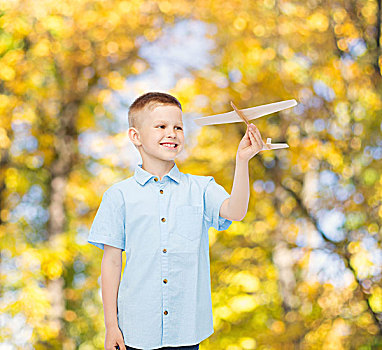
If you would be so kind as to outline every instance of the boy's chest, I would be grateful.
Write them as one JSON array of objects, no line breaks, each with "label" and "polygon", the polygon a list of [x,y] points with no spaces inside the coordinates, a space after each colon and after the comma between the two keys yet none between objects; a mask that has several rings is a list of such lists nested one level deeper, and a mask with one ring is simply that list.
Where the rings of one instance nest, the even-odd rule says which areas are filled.
[{"label": "boy's chest", "polygon": [[179,185],[166,183],[168,185],[154,184],[143,187],[138,195],[124,199],[126,211],[125,216],[125,228],[127,252],[132,254],[137,253],[150,255],[154,253],[162,247],[177,252],[195,252],[199,244],[203,229],[204,210],[203,191],[197,186],[191,186],[187,187]]}]

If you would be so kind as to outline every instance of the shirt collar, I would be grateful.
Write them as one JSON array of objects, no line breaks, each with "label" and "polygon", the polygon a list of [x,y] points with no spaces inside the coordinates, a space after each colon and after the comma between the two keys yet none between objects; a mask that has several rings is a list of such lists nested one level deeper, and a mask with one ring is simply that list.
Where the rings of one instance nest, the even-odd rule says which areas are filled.
[{"label": "shirt collar", "polygon": [[[157,177],[143,169],[142,168],[142,163],[136,165],[135,170],[134,176],[137,182],[141,184],[141,185],[145,185],[145,183],[153,177]],[[172,179],[178,183],[180,182],[180,172],[175,162],[174,165],[168,173],[164,176],[162,180],[167,176],[168,176]]]}]

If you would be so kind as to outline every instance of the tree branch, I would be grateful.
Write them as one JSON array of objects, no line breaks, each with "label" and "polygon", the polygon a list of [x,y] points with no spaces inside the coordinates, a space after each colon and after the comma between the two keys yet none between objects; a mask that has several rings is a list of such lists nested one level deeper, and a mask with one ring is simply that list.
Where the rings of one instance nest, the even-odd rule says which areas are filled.
[{"label": "tree branch", "polygon": [[324,233],[319,227],[317,219],[308,211],[301,199],[295,192],[286,186],[280,183],[281,187],[291,194],[298,204],[299,207],[305,216],[308,217],[322,237],[326,242],[335,247],[335,252],[341,257],[344,262],[346,267],[350,269],[353,274],[355,279],[357,282],[363,297],[367,304],[369,312],[379,329],[379,334],[382,335],[382,320],[380,320],[377,313],[373,311],[370,304],[368,295],[370,292],[363,287],[362,282],[358,277],[356,271],[350,262],[351,257],[351,253],[347,249],[349,241],[346,239],[344,247],[339,244],[339,243],[331,241],[330,239],[326,237]]}]

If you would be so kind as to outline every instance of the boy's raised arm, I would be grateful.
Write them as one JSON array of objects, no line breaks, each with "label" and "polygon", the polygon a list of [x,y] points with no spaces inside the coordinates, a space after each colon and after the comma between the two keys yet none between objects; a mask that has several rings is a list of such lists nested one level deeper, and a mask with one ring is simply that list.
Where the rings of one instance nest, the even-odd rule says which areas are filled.
[{"label": "boy's raised arm", "polygon": [[247,211],[249,199],[249,186],[248,165],[248,161],[241,161],[236,159],[235,175],[234,176],[233,185],[230,197],[224,200],[220,208],[220,216],[233,221],[241,221],[245,216]]},{"label": "boy's raised arm", "polygon": [[240,221],[245,217],[248,208],[250,188],[249,189],[249,184],[248,161],[254,156],[263,148],[264,143],[262,140],[260,132],[254,124],[248,124],[246,132],[239,144],[236,156],[236,161],[235,172],[231,194],[222,204],[220,210],[220,216],[233,221]]}]

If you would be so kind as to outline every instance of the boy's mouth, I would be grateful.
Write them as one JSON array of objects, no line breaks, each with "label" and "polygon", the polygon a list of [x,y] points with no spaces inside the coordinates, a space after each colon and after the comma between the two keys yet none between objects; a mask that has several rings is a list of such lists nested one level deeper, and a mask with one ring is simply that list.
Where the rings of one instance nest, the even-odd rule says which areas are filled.
[{"label": "boy's mouth", "polygon": [[171,143],[163,143],[159,144],[166,148],[171,149],[176,149],[178,145],[179,144]]}]

